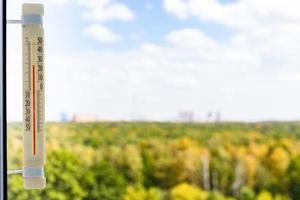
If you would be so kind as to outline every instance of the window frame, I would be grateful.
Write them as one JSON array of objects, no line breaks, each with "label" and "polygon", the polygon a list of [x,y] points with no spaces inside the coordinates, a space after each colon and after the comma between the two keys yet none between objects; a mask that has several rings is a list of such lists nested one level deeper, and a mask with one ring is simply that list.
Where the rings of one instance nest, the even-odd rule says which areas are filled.
[{"label": "window frame", "polygon": [[6,103],[6,0],[1,0],[0,5],[0,18],[2,22],[1,24],[0,31],[0,94],[0,107],[1,105],[0,112],[0,200],[4,200],[7,199],[7,151],[6,146],[7,146],[6,142],[7,142],[6,138],[7,130],[7,121],[6,108],[7,110]]}]

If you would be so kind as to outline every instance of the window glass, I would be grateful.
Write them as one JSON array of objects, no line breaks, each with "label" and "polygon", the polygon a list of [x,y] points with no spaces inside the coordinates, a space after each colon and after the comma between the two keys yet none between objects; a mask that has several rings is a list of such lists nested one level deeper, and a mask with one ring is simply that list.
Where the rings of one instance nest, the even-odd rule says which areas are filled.
[{"label": "window glass", "polygon": [[[39,88],[27,94],[29,100],[40,91],[45,92],[45,127],[39,127],[39,118],[30,120],[28,125],[37,128],[36,132],[29,131],[30,137],[37,137],[35,145],[39,146],[39,130],[45,130],[46,163],[45,168],[46,188],[39,190],[24,190],[24,180],[21,174],[8,175],[8,199],[55,199],[148,200],[221,200],[225,199],[260,200],[285,200],[298,199],[300,195],[300,109],[300,73],[299,66],[300,2],[293,0],[262,1],[236,0],[82,0],[50,0],[33,2],[45,5],[43,18],[44,36],[39,35],[32,41],[22,40],[22,26],[18,24],[8,24],[7,32],[8,170],[22,169],[27,163],[23,155],[32,143],[26,143],[26,110],[29,116],[40,107],[26,106],[25,76],[22,70],[22,56],[29,46],[23,45],[31,43],[29,52],[44,52],[43,73],[39,73],[39,55],[33,56],[36,60],[33,74],[37,81],[36,85],[28,85]],[[23,0],[8,0],[7,5],[7,19],[21,19]],[[35,15],[29,20],[40,20]],[[32,147],[29,152],[34,154],[36,149]],[[37,34],[37,29],[32,29],[32,34]],[[27,105],[40,105],[32,102]],[[45,44],[39,46],[39,40]]]}]

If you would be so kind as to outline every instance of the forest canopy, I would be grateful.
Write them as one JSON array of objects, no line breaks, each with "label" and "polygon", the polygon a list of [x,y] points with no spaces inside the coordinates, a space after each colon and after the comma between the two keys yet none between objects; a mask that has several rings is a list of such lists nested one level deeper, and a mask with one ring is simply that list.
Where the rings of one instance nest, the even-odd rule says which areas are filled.
[{"label": "forest canopy", "polygon": [[[9,199],[17,200],[30,199],[52,199],[63,200],[67,199],[106,200],[239,200],[295,200],[300,198],[300,123],[295,122],[269,123],[215,123],[199,124],[177,123],[154,123],[100,122],[98,123],[48,123],[46,127],[47,151],[47,162],[45,168],[47,187],[43,190],[33,190],[27,191],[23,189],[22,177],[17,175],[9,176]],[[19,169],[22,165],[22,127],[20,123],[9,124],[8,135],[8,147],[9,169]]]}]

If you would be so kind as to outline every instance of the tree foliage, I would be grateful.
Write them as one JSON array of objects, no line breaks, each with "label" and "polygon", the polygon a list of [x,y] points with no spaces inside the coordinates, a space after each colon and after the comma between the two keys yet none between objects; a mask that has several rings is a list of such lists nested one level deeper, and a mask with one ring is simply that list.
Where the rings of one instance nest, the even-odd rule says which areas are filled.
[{"label": "tree foliage", "polygon": [[[251,124],[233,123],[202,124],[158,123],[150,123],[101,122],[97,123],[62,123],[48,123],[46,128],[47,140],[47,162],[45,168],[47,187],[43,190],[24,190],[21,176],[9,176],[9,199],[18,200],[28,199],[81,200],[182,200],[298,200],[300,196],[300,123],[255,123]],[[13,169],[21,167],[22,163],[22,129],[20,124],[10,124],[8,131],[8,155],[9,159],[8,168]]]}]

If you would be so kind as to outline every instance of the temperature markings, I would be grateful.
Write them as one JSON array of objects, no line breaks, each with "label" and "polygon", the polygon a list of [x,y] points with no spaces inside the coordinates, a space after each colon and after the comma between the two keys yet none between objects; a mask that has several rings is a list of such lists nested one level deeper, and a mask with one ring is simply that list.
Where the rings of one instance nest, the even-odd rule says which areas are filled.
[{"label": "temperature markings", "polygon": [[44,63],[43,65],[44,59],[43,38],[39,37],[32,39],[26,37],[25,48],[26,51],[24,55],[25,59],[24,76],[23,74],[24,82],[24,114],[25,130],[29,135],[31,132],[32,142],[32,153],[35,157],[37,154],[38,142],[37,140],[38,134],[43,134],[44,123]]},{"label": "temperature markings", "polygon": [[32,42],[32,75],[32,106],[33,124],[33,155],[36,155],[36,77],[35,64],[34,60],[35,56],[34,51],[35,43]]},{"label": "temperature markings", "polygon": [[43,95],[41,91],[39,90],[37,90],[37,100],[38,98],[37,107],[37,116],[39,116],[39,119],[36,120],[38,120],[37,127],[37,132],[39,133],[43,131],[43,117],[42,112],[43,114],[43,107],[42,102],[43,96],[41,95]]},{"label": "temperature markings", "polygon": [[44,117],[44,73],[44,64],[43,66],[44,58],[43,38],[44,37],[38,37],[37,40],[37,88],[37,114],[38,118],[37,131],[38,133],[43,132],[43,128],[44,124],[43,125]]},{"label": "temperature markings", "polygon": [[30,92],[31,84],[31,74],[30,70],[31,66],[31,45],[30,40],[29,42],[27,37],[26,40],[27,50],[26,57],[27,57],[25,65],[29,67],[25,67],[24,72],[24,88],[25,86],[24,95],[24,101],[25,109],[24,107],[25,117],[25,131],[30,132],[32,128],[31,123],[31,90]]}]

